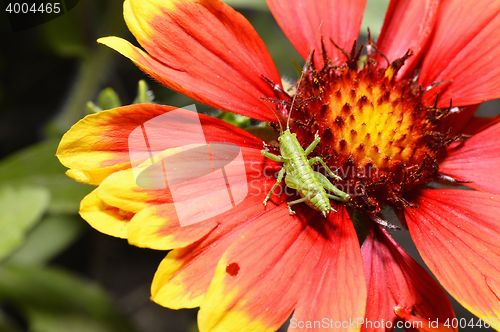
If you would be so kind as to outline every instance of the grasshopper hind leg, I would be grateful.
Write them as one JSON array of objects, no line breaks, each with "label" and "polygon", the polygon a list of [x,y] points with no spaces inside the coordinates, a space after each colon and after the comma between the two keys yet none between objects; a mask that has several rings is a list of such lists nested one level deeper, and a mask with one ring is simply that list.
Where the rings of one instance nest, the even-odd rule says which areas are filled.
[{"label": "grasshopper hind leg", "polygon": [[315,195],[309,195],[302,198],[292,201],[288,203],[288,208],[290,215],[294,215],[296,214],[295,211],[292,210],[291,206],[297,204],[305,202],[308,200],[309,200]]}]

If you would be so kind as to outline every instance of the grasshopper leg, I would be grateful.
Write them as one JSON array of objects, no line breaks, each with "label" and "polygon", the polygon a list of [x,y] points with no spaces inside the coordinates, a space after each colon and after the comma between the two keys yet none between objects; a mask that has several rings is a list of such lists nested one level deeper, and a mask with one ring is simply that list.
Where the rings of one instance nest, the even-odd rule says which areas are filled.
[{"label": "grasshopper leg", "polygon": [[285,172],[285,168],[283,168],[279,171],[277,179],[275,184],[267,195],[264,201],[263,200],[263,205],[266,206],[267,202],[269,199],[272,193],[276,188],[282,180]]},{"label": "grasshopper leg", "polygon": [[328,174],[337,180],[339,180],[343,179],[334,173],[333,172],[320,157],[314,157],[310,159],[309,160],[309,165],[311,166],[317,162],[320,162],[321,164],[326,170]]},{"label": "grasshopper leg", "polygon": [[287,160],[281,156],[270,153],[268,148],[267,145],[264,145],[264,150],[261,150],[261,154],[266,157],[274,161],[280,162],[284,162]]},{"label": "grasshopper leg", "polygon": [[291,207],[293,205],[308,201],[306,200],[309,200],[314,197],[314,194],[312,194],[296,200],[292,201],[288,203],[288,208],[290,215],[295,215],[295,211],[292,210]]},{"label": "grasshopper leg", "polygon": [[315,176],[320,182],[324,189],[325,189],[335,194],[337,196],[331,195],[329,195],[329,199],[333,199],[338,201],[347,202],[350,198],[349,194],[346,193],[342,191],[336,187],[322,174],[314,171]]},{"label": "grasshopper leg", "polygon": [[318,134],[318,132],[316,132],[314,141],[306,148],[305,152],[306,156],[310,154],[319,143],[321,139]]}]

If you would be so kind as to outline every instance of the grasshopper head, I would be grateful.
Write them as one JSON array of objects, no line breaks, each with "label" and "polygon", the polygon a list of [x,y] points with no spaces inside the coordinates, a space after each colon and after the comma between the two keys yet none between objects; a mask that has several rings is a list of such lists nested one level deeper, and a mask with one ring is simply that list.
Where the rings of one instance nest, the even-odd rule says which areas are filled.
[{"label": "grasshopper head", "polygon": [[281,155],[285,158],[289,159],[297,155],[302,149],[298,141],[295,133],[291,133],[289,129],[287,129],[287,130],[281,133],[278,139]]}]

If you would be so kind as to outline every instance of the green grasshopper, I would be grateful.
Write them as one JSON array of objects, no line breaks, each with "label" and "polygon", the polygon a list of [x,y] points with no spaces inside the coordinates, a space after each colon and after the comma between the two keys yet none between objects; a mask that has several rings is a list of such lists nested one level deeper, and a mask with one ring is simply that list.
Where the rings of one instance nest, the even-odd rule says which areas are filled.
[{"label": "green grasshopper", "polygon": [[[321,138],[316,132],[314,141],[304,150],[297,139],[296,134],[290,132],[287,123],[287,131],[281,131],[278,139],[281,155],[277,155],[270,153],[266,145],[261,152],[265,157],[278,162],[283,162],[284,164],[278,174],[277,181],[268,194],[263,202],[265,207],[272,193],[283,179],[286,171],[285,182],[287,186],[298,191],[302,198],[296,200],[288,203],[288,207],[290,215],[296,214],[290,206],[304,202],[313,209],[321,211],[324,216],[331,211],[337,212],[331,206],[329,199],[345,202],[349,200],[349,195],[335,187],[324,175],[312,169],[312,165],[318,162],[325,168],[329,175],[337,180],[341,180],[340,176],[335,175],[322,159],[318,156],[307,160],[307,157],[319,143]],[[334,193],[335,195],[328,194],[326,190]]]}]

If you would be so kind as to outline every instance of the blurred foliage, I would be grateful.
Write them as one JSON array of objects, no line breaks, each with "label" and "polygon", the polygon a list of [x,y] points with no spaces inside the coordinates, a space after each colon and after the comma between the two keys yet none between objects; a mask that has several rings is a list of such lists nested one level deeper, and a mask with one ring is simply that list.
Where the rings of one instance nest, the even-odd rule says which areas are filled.
[{"label": "blurred foliage", "polygon": [[[42,187],[20,187],[2,186],[0,189],[0,211],[2,211],[0,218],[0,260],[22,245],[25,233],[33,227],[43,214],[48,206],[50,195],[49,191]],[[25,207],[29,201],[29,208]]]},{"label": "blurred foliage", "polygon": [[[9,51],[0,53],[0,156],[5,157],[0,162],[0,331],[33,331],[37,332],[82,331],[133,331],[131,323],[114,309],[118,300],[109,297],[110,289],[122,289],[125,279],[132,284],[145,283],[147,291],[159,256],[141,251],[139,262],[144,261],[144,256],[152,257],[151,271],[138,281],[141,271],[133,261],[121,251],[113,257],[113,249],[118,240],[107,237],[98,237],[78,215],[80,200],[94,188],[76,182],[65,175],[65,169],[54,155],[62,135],[75,123],[87,114],[134,103],[156,103],[182,107],[194,102],[190,99],[143,79],[145,75],[128,60],[96,42],[99,37],[115,35],[134,40],[126,28],[122,15],[122,1],[109,1],[83,0],[70,12],[41,26],[14,34],[9,30],[5,16],[0,19],[0,43]],[[273,19],[264,0],[225,0],[249,19],[266,44],[280,72],[285,77],[298,78],[292,62],[304,63]],[[140,309],[149,304],[149,294],[144,294],[143,302],[137,301],[137,289],[128,290],[119,311],[125,311],[123,303],[138,303],[128,315],[146,332],[165,331],[160,322],[167,309],[158,308],[159,316],[151,319],[149,312],[139,317]],[[215,111],[204,105],[197,105],[199,112],[215,115],[228,122],[271,140],[277,134],[268,128],[258,127],[248,118],[230,113]],[[370,26],[375,37],[378,33],[388,0],[369,0],[363,26]],[[169,325],[169,331],[197,331],[193,312],[183,311],[187,314],[175,313],[176,324]],[[106,283],[105,271],[108,266],[124,273],[116,280]],[[177,317],[185,317],[186,323],[181,322]],[[97,284],[104,284],[106,290]]]},{"label": "blurred foliage", "polygon": [[26,316],[30,323],[30,331],[37,332],[109,332],[113,331],[120,332],[126,332],[133,331],[114,310],[109,300],[101,289],[90,283],[82,280],[76,276],[64,271],[53,268],[37,268],[22,266],[2,265],[0,269],[0,300],[9,303]]}]

